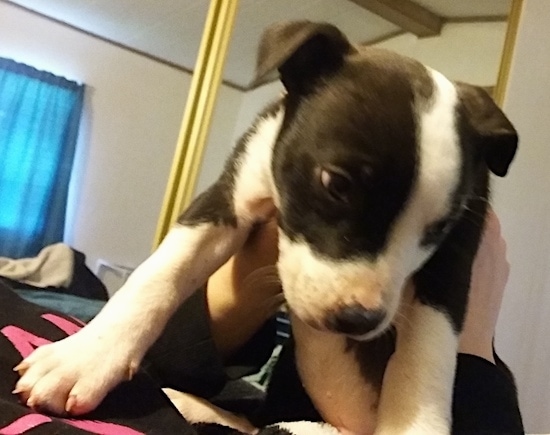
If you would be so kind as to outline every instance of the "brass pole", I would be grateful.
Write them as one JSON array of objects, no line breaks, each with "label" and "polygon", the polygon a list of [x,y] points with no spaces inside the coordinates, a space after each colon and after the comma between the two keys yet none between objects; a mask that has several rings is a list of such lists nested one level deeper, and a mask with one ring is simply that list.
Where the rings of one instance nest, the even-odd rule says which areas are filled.
[{"label": "brass pole", "polygon": [[211,0],[203,35],[186,105],[167,187],[156,231],[153,248],[158,246],[183,209],[191,201],[200,167],[213,113],[214,105],[222,76],[223,68],[238,5],[238,0]]},{"label": "brass pole", "polygon": [[523,4],[523,0],[513,0],[512,3],[508,19],[508,23],[501,59],[497,81],[494,93],[494,99],[501,108],[504,103],[505,95],[507,87],[516,40]]}]

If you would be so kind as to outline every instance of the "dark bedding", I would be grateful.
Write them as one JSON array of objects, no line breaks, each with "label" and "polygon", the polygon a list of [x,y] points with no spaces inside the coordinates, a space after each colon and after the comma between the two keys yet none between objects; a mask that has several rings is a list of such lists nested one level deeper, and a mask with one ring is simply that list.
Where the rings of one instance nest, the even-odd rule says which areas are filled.
[{"label": "dark bedding", "polygon": [[18,398],[11,393],[19,376],[11,369],[37,346],[52,341],[58,340],[81,327],[81,322],[53,310],[38,306],[22,299],[4,283],[0,283],[0,434],[81,434],[90,433],[110,435],[130,435],[142,433],[153,434],[193,434],[197,433],[180,415],[173,407],[156,382],[145,372],[141,372],[130,382],[124,383],[111,392],[98,409],[80,419],[60,418],[45,415],[34,411],[19,402]]}]

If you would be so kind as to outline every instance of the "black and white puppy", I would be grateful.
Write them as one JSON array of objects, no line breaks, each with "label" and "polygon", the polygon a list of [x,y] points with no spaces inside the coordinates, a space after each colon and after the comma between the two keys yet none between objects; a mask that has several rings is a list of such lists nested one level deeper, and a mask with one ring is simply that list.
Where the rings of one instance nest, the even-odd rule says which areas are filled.
[{"label": "black and white puppy", "polygon": [[[219,179],[186,210],[155,253],[141,265],[95,319],[80,332],[60,342],[39,348],[18,367],[24,373],[16,387],[32,405],[77,414],[94,409],[112,387],[133,375],[147,349],[156,340],[174,310],[243,244],[254,225],[278,213],[280,254],[278,266],[288,306],[293,314],[297,343],[296,358],[303,384],[325,420],[354,433],[401,434],[448,434],[458,335],[464,319],[471,266],[480,238],[488,196],[488,171],[504,176],[517,148],[517,135],[510,122],[482,89],[454,82],[413,60],[378,49],[352,45],[333,25],[301,21],[274,25],[263,34],[258,57],[258,79],[278,70],[287,94],[259,117],[234,150]],[[348,338],[357,344],[382,334],[393,323],[397,325],[398,340],[381,389],[370,388],[359,361],[365,352],[346,353]],[[325,362],[325,390],[315,387],[320,362]],[[403,290],[405,280],[413,276],[414,294]],[[347,406],[358,410],[346,420],[342,412]],[[336,378],[335,367],[346,367],[344,378]],[[377,409],[376,426],[371,414],[366,409]],[[350,394],[351,382],[358,385]]]}]

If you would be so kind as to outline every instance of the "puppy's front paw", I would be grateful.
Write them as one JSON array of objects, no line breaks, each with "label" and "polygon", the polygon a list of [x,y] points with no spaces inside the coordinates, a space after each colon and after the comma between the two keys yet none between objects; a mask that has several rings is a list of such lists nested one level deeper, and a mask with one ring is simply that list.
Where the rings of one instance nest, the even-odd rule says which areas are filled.
[{"label": "puppy's front paw", "polygon": [[21,376],[15,387],[14,394],[19,394],[21,398],[30,408],[60,414],[80,415],[94,410],[110,390],[120,382],[131,378],[138,368],[139,362],[128,357],[128,352],[121,347],[122,343],[117,343],[101,337],[91,337],[82,331],[61,341],[41,346],[14,368]]}]

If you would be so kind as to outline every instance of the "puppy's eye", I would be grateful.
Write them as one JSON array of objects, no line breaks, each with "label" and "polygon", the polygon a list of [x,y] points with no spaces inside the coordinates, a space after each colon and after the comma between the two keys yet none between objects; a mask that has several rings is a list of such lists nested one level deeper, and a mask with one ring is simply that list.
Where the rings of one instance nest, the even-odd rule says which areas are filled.
[{"label": "puppy's eye", "polygon": [[348,202],[350,193],[351,193],[353,186],[353,181],[350,175],[344,171],[340,171],[321,169],[320,176],[321,185],[325,188],[328,194],[334,199],[341,202]]}]

